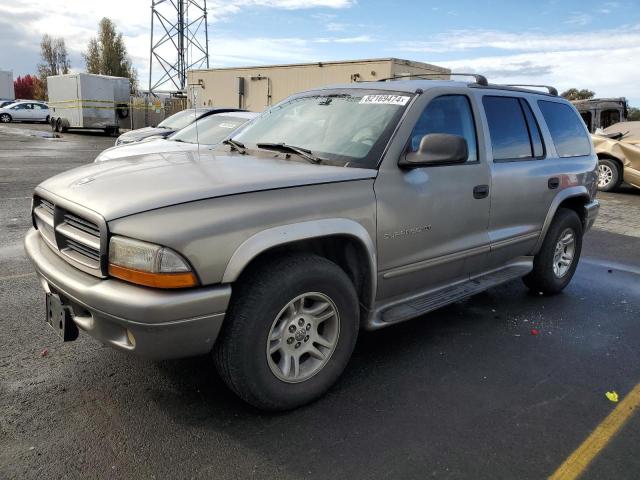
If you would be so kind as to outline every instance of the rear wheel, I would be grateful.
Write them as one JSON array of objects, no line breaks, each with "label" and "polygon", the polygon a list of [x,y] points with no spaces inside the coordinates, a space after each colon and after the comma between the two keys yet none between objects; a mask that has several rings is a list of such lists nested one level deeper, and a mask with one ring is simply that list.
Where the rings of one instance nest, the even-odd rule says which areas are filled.
[{"label": "rear wheel", "polygon": [[317,398],[333,385],[343,371],[352,353],[358,333],[359,321],[358,299],[351,281],[340,267],[325,258],[313,255],[300,254],[282,257],[266,263],[246,275],[234,290],[234,297],[214,353],[216,366],[222,378],[235,393],[250,404],[265,410],[283,410],[298,407]]},{"label": "rear wheel", "polygon": [[575,273],[581,252],[583,231],[580,219],[575,211],[561,207],[557,213],[550,227],[540,250],[534,258],[534,268],[528,275],[523,278],[524,283],[533,291],[548,294],[558,293],[566,287]]},{"label": "rear wheel", "polygon": [[10,114],[6,113],[2,113],[1,115],[0,113],[0,122],[3,123],[10,123],[12,120],[12,118]]},{"label": "rear wheel", "polygon": [[619,164],[614,160],[607,158],[600,158],[598,164],[598,189],[605,192],[613,191],[618,188],[622,180]]}]

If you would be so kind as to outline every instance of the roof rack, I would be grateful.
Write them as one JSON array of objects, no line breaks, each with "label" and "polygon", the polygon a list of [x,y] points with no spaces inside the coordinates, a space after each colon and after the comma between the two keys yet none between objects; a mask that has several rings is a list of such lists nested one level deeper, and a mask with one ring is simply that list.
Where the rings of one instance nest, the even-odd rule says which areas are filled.
[{"label": "roof rack", "polygon": [[558,92],[556,88],[552,86],[545,85],[529,84],[506,84],[503,86],[512,87],[530,87],[545,88],[547,89],[549,94],[554,96],[558,96]]},{"label": "roof rack", "polygon": [[425,77],[444,76],[448,75],[451,76],[465,76],[474,77],[476,83],[483,86],[488,86],[488,82],[486,77],[482,75],[478,74],[468,73],[448,73],[444,72],[440,73],[413,74],[397,75],[391,77],[385,78],[378,81],[386,81],[397,80],[405,78],[413,79],[411,78],[424,79]]}]

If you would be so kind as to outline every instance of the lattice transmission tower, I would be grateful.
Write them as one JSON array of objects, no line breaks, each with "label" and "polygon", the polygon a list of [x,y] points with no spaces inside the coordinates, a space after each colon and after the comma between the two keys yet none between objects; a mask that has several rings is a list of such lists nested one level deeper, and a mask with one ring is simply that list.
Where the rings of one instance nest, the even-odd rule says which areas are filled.
[{"label": "lattice transmission tower", "polygon": [[[187,70],[195,68],[209,67],[207,11],[206,0],[151,0],[151,38],[149,76],[149,93],[156,91],[164,90],[185,92],[187,85]],[[161,75],[154,80],[154,64],[159,65]]]}]

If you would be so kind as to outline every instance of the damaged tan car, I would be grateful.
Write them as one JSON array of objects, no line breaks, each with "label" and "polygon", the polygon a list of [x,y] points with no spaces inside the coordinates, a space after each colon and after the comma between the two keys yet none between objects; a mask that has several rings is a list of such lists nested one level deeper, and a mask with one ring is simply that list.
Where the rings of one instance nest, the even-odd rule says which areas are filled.
[{"label": "damaged tan car", "polygon": [[598,131],[591,135],[599,161],[598,174],[598,189],[606,192],[616,190],[623,181],[636,188],[640,188],[640,121],[617,123],[603,130]]}]

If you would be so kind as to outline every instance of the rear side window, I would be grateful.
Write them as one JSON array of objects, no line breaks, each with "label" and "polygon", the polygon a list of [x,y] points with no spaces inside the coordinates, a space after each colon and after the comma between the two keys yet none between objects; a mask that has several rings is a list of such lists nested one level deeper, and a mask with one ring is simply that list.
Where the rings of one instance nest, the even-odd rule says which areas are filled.
[{"label": "rear side window", "polygon": [[521,104],[529,127],[530,137],[534,157],[539,158],[544,156],[544,147],[539,127],[531,108],[526,100],[520,99]]},{"label": "rear side window", "polygon": [[588,155],[591,153],[591,141],[587,135],[582,121],[570,106],[562,103],[540,100],[538,104],[548,127],[559,157],[570,157]]},{"label": "rear side window", "polygon": [[540,132],[534,116],[525,100],[514,97],[492,96],[484,96],[483,103],[487,119],[491,141],[494,161],[507,160],[524,160],[538,158],[544,156],[544,148]]}]

